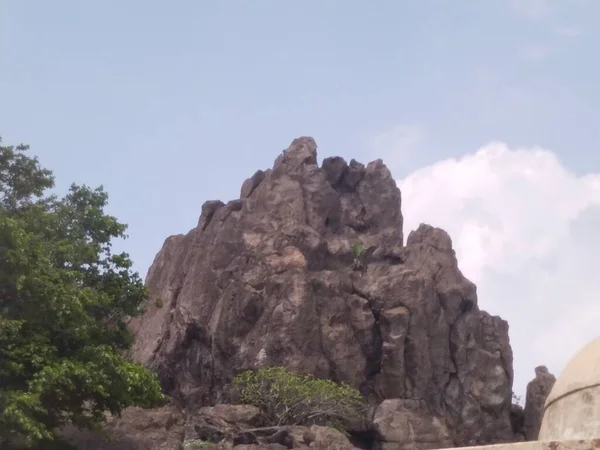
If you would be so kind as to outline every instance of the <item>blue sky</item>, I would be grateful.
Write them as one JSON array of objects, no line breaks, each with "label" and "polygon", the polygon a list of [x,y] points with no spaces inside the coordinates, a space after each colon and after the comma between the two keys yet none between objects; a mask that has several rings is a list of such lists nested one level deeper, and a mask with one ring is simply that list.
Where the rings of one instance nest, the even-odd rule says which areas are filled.
[{"label": "blue sky", "polygon": [[[276,156],[296,137],[307,134],[318,140],[320,157],[339,155],[365,162],[382,157],[405,187],[417,169],[431,168],[447,158],[456,158],[466,172],[449,181],[470,186],[468,198],[474,199],[482,186],[464,181],[479,167],[496,175],[513,163],[521,171],[524,163],[513,158],[519,149],[543,148],[553,170],[552,160],[580,186],[590,186],[583,175],[600,172],[600,65],[598,61],[600,1],[569,0],[322,1],[202,1],[114,0],[101,2],[0,0],[0,133],[5,144],[29,143],[44,165],[54,170],[61,192],[72,182],[105,186],[111,197],[110,212],[130,225],[127,247],[143,277],[165,237],[195,227],[204,200],[237,198],[242,181],[258,169],[270,167]],[[488,252],[486,241],[464,242],[460,237],[474,222],[472,213],[457,222],[466,200],[406,189],[413,206],[429,197],[406,222],[411,225],[430,218],[457,237],[459,260],[465,259],[465,273],[478,283],[482,306],[509,319],[516,333],[527,331],[495,288],[511,278],[497,267],[469,257]],[[506,158],[495,165],[470,165],[468,158],[492,140],[507,144]],[[542,201],[553,201],[541,194],[537,204],[514,206],[525,214],[518,220],[542,224],[569,208],[540,213],[537,223],[530,217]],[[505,212],[500,208],[484,212],[490,223],[477,216],[478,229],[491,230]],[[590,336],[575,336],[552,367],[559,371],[568,355]],[[539,348],[519,357],[526,375],[541,357]],[[499,244],[511,258],[523,249],[523,240]],[[565,227],[581,214],[579,210],[559,217]],[[548,192],[537,185],[523,184],[524,192]],[[439,202],[457,207],[439,215]],[[509,225],[492,236],[508,236]],[[477,208],[486,208],[487,198],[479,198]],[[502,181],[489,197],[504,191]],[[485,280],[492,276],[506,276],[493,283]],[[534,255],[523,264],[539,264]],[[505,197],[498,197],[497,204],[505,207]],[[434,186],[428,177],[422,186]],[[517,194],[512,201],[525,201]]]}]

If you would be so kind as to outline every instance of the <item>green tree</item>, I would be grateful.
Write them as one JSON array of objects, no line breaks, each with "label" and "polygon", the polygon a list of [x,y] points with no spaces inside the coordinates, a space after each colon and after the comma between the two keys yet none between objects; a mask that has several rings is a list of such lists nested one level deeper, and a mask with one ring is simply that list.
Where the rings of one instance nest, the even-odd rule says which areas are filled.
[{"label": "green tree", "polygon": [[123,356],[134,340],[126,324],[129,318],[140,314],[148,294],[139,275],[131,270],[132,263],[126,253],[116,254],[111,253],[111,240],[125,237],[126,226],[104,212],[108,197],[102,188],[95,189],[74,185],[63,199],[46,193],[55,185],[52,172],[41,167],[37,159],[27,155],[28,146],[6,147],[0,142],[0,444],[17,441],[29,447],[54,438],[54,430],[68,423],[81,427],[95,427],[104,421],[106,411],[117,415],[128,406],[152,407],[164,399],[157,376],[139,365],[128,362]]},{"label": "green tree", "polygon": [[257,370],[243,372],[235,378],[233,383],[234,391],[238,393],[242,403],[252,405],[260,409],[263,416],[270,425],[307,425],[316,424],[344,429],[342,424],[364,419],[366,411],[366,405],[360,393],[351,386],[344,384],[338,384],[330,380],[316,379],[310,376],[302,376],[292,373],[281,367],[271,367]]}]

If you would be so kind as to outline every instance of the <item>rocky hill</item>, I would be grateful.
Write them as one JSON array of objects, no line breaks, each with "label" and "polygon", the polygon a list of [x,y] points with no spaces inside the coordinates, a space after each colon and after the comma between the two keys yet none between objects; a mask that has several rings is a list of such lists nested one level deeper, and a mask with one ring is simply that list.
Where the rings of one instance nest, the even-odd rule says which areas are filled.
[{"label": "rocky hill", "polygon": [[[313,138],[298,138],[278,157],[272,169],[257,172],[242,185],[240,198],[225,204],[219,201],[205,202],[197,227],[187,234],[168,237],[146,277],[154,300],[145,314],[131,324],[137,335],[132,357],[158,372],[168,394],[174,397],[190,419],[206,413],[208,406],[230,402],[228,385],[239,371],[280,364],[294,371],[345,382],[359,389],[372,406],[372,418],[352,433],[361,446],[391,450],[437,448],[514,441],[519,435],[511,402],[513,372],[507,322],[478,309],[476,288],[459,270],[450,237],[443,230],[424,224],[409,234],[404,244],[400,190],[381,159],[365,165],[337,157],[317,163],[317,147]],[[533,429],[538,406],[528,414],[528,428]]]}]

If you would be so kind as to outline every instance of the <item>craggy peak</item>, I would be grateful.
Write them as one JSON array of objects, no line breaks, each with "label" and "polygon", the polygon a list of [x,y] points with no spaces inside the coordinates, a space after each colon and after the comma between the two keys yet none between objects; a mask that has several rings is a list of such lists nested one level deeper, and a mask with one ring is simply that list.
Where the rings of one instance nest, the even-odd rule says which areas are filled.
[{"label": "craggy peak", "polygon": [[229,386],[235,375],[245,370],[279,365],[298,373],[344,382],[360,390],[374,411],[361,434],[383,443],[388,450],[414,444],[422,448],[512,441],[515,435],[511,422],[512,355],[506,322],[478,309],[475,286],[460,273],[449,235],[442,230],[425,224],[410,233],[404,246],[402,229],[401,194],[389,170],[380,159],[365,165],[338,157],[327,158],[318,166],[316,142],[311,137],[300,137],[277,158],[272,169],[258,171],[243,183],[240,198],[229,202],[211,201],[204,203],[197,227],[185,235],[168,237],[148,273],[146,281],[153,298],[146,314],[132,323],[137,336],[132,358],[158,372],[167,393],[180,401],[187,411],[232,401]]},{"label": "craggy peak", "polygon": [[[532,405],[525,409],[512,404],[513,360],[506,321],[478,309],[476,287],[460,273],[449,234],[425,223],[409,233],[404,244],[401,194],[389,170],[380,159],[365,165],[338,157],[327,158],[318,166],[316,142],[310,137],[300,137],[277,158],[271,169],[258,171],[243,183],[239,200],[205,202],[196,229],[166,239],[145,279],[152,296],[145,313],[130,322],[136,338],[130,357],[157,373],[171,404],[154,410],[130,409],[109,424],[114,435],[150,448],[207,448],[264,449],[269,448],[386,449],[426,449],[518,441],[537,432],[541,419],[540,410],[548,390],[532,383]],[[330,408],[329,395],[334,395],[336,408],[345,405],[345,435],[314,420],[310,408]],[[306,420],[292,423],[299,406],[287,404],[294,391],[312,398],[299,400]],[[310,384],[307,374],[334,384]],[[283,411],[270,396],[282,395]],[[252,387],[242,392],[231,387],[236,384]],[[110,446],[94,441],[97,448],[122,448]],[[281,386],[269,391],[266,386]]]}]

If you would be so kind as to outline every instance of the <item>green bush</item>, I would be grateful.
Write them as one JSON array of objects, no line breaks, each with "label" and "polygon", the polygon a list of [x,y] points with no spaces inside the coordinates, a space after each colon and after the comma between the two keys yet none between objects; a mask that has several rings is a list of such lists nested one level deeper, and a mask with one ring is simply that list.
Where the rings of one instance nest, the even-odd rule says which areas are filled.
[{"label": "green bush", "polygon": [[256,406],[270,425],[278,426],[283,425],[308,425],[315,424],[343,428],[343,423],[363,419],[366,411],[366,405],[360,393],[351,386],[344,384],[338,384],[330,380],[316,379],[310,376],[300,376],[292,373],[281,367],[272,367],[242,373],[234,379],[234,390],[239,394],[242,403]]},{"label": "green bush", "polygon": [[352,246],[352,250],[355,260],[360,260],[364,254],[365,250],[361,242],[357,242]]}]

